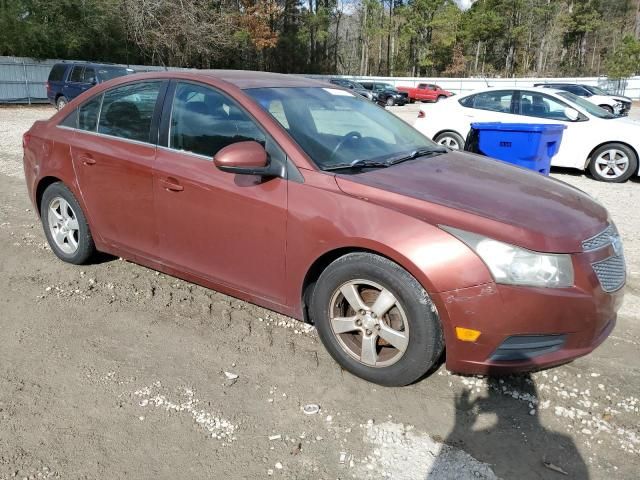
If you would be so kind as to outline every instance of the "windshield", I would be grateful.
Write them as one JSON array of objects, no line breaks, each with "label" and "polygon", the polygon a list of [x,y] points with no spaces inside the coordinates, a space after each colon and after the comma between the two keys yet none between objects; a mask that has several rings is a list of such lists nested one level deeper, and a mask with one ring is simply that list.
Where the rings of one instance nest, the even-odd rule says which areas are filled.
[{"label": "windshield", "polygon": [[329,169],[360,162],[386,162],[420,150],[441,151],[440,147],[394,115],[377,106],[361,97],[339,89],[312,87],[288,88],[262,88],[245,90],[257,103],[277,120],[314,162],[320,169]]},{"label": "windshield", "polygon": [[132,73],[134,72],[126,68],[100,68],[98,71],[99,76],[102,81],[106,81]]},{"label": "windshield", "polygon": [[569,92],[564,91],[556,93],[557,95],[579,106],[593,116],[604,119],[611,119],[616,118],[616,116],[589,101]]},{"label": "windshield", "polygon": [[609,96],[610,94],[604,90],[598,87],[592,86],[584,85],[584,88],[588,90],[591,94],[598,95]]}]

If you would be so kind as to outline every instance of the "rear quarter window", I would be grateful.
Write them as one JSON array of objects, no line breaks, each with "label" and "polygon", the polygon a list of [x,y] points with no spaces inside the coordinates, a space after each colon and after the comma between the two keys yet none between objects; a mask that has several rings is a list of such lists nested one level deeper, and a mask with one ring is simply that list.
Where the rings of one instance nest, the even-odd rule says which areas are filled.
[{"label": "rear quarter window", "polygon": [[50,82],[55,81],[62,81],[67,67],[67,65],[61,64],[58,64],[54,65],[50,72],[48,79]]}]

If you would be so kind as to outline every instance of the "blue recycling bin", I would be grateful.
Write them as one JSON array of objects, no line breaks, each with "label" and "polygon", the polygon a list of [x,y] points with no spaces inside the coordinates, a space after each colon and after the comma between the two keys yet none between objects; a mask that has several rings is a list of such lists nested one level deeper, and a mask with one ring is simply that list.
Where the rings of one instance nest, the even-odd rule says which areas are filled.
[{"label": "blue recycling bin", "polygon": [[494,158],[544,174],[549,176],[551,159],[559,150],[565,125],[553,124],[539,124],[489,122],[491,123],[472,123],[470,132],[464,149],[470,151]]}]

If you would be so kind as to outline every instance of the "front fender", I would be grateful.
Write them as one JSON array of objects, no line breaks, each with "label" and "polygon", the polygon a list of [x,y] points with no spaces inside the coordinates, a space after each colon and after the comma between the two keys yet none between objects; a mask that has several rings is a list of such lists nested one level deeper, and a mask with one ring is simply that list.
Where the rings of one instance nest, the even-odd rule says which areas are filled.
[{"label": "front fender", "polygon": [[290,183],[287,243],[287,302],[295,308],[299,308],[300,292],[308,272],[318,259],[340,250],[365,250],[380,254],[396,262],[413,275],[429,294],[480,285],[492,281],[490,273],[479,257],[464,244],[443,230],[411,216],[343,193],[336,186],[334,177],[321,172],[305,173],[305,184]]}]

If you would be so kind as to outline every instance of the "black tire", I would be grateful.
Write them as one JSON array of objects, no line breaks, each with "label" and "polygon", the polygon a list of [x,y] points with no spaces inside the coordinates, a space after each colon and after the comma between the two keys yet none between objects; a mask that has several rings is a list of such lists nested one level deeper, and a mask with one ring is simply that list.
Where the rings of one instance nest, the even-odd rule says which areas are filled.
[{"label": "black tire", "polygon": [[465,141],[462,136],[455,132],[448,131],[438,134],[434,139],[434,141],[439,144],[444,145],[455,150],[464,150]]},{"label": "black tire", "polygon": [[435,101],[436,103],[443,99],[447,98],[447,97],[443,95],[439,95],[436,99]]},{"label": "black tire", "polygon": [[601,108],[612,114],[614,113],[614,111],[612,107],[608,105],[599,105],[600,107]]},{"label": "black tire", "polygon": [[[58,258],[68,263],[79,265],[87,263],[96,251],[92,235],[84,214],[77,200],[71,191],[61,182],[57,182],[48,186],[43,193],[40,205],[40,214],[46,238],[52,250]],[[54,201],[61,198],[64,199],[71,208],[78,225],[77,234],[77,247],[74,252],[70,253],[64,251],[58,245],[54,239],[49,223],[49,215],[53,215],[49,208]]]},{"label": "black tire", "polygon": [[[441,356],[444,346],[443,334],[439,319],[426,292],[415,278],[397,264],[383,257],[363,252],[358,252],[345,255],[331,263],[322,273],[314,289],[311,301],[311,315],[323,343],[331,355],[344,369],[361,378],[385,386],[402,386],[410,384],[421,378],[435,366]],[[401,306],[408,323],[408,342],[405,350],[393,364],[379,367],[366,365],[347,351],[332,328],[329,311],[335,294],[345,283],[356,280],[361,281],[369,281],[374,282],[390,292]],[[385,342],[381,342],[376,348],[381,352]],[[364,331],[359,335],[364,339]]]},{"label": "black tire", "polygon": [[395,105],[395,101],[393,97],[392,98],[391,96],[386,99],[385,104],[387,106],[393,106]]},{"label": "black tire", "polygon": [[62,95],[58,97],[56,101],[56,106],[57,110],[61,110],[68,102],[67,98],[64,96]]},{"label": "black tire", "polygon": [[[611,183],[621,183],[626,181],[638,171],[638,156],[631,148],[623,144],[617,143],[608,143],[597,148],[591,156],[589,164],[589,171],[595,180]],[[622,174],[618,175],[612,168],[600,167],[599,162],[600,157],[604,155],[604,162],[607,158],[611,160],[611,155],[606,156],[608,152],[620,152],[616,156],[625,156],[628,160],[627,165]]]}]

